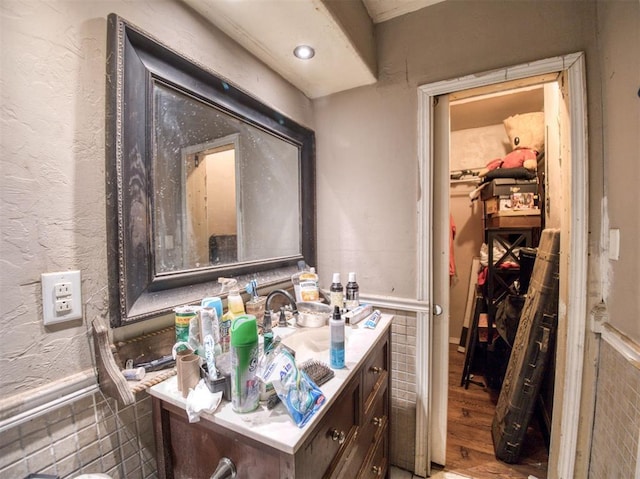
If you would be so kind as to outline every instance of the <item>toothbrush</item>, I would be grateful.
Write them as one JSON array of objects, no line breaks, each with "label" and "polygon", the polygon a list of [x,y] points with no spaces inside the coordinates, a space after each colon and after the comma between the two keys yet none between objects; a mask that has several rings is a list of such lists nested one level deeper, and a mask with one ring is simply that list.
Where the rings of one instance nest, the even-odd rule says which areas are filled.
[{"label": "toothbrush", "polygon": [[248,294],[255,300],[258,298],[257,287],[257,282],[256,280],[252,280],[246,285],[245,289]]}]

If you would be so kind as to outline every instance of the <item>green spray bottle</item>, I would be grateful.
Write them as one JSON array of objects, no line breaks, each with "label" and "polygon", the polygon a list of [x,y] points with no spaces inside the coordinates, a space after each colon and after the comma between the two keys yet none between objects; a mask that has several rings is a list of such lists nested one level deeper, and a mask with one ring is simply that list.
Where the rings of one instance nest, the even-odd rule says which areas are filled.
[{"label": "green spray bottle", "polygon": [[232,398],[232,406],[234,411],[242,413],[253,411],[258,407],[260,388],[257,370],[259,354],[257,321],[254,315],[239,315],[233,322],[231,326],[231,360],[232,372],[231,376]]}]

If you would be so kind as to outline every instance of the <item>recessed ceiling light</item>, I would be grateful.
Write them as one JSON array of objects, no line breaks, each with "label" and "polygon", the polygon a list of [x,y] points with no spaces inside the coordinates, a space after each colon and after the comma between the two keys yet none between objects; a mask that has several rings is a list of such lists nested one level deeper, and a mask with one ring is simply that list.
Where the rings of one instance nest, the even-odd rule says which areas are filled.
[{"label": "recessed ceiling light", "polygon": [[315,55],[315,51],[311,46],[305,45],[300,45],[295,48],[293,53],[297,58],[306,60],[311,58]]}]

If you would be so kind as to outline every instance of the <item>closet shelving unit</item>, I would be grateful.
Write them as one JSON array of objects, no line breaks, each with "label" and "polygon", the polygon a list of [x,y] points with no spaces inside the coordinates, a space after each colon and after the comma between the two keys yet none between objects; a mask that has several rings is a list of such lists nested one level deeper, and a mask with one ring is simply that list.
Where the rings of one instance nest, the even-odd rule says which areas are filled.
[{"label": "closet shelving unit", "polygon": [[[540,215],[521,215],[497,216],[493,213],[487,212],[485,201],[483,201],[483,214],[484,240],[488,248],[488,263],[485,286],[477,290],[474,311],[471,320],[461,386],[467,388],[470,383],[485,386],[480,382],[472,380],[472,367],[477,348],[482,347],[485,354],[485,368],[487,347],[492,344],[495,337],[495,325],[496,313],[501,302],[510,294],[515,291],[515,282],[520,279],[521,265],[518,249],[524,247],[535,248],[538,243],[544,215],[542,200],[539,204]],[[486,341],[481,344],[479,332],[479,320],[482,312],[487,312],[487,328]],[[541,184],[538,180],[537,193],[540,199],[544,198]],[[501,251],[500,257],[495,257],[494,251]],[[504,267],[508,262],[510,267]]]}]

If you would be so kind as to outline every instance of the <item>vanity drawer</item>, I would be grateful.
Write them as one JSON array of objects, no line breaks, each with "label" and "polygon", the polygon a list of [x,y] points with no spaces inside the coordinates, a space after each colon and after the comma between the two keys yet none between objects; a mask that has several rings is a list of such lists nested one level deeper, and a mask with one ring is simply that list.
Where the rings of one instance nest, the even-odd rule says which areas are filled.
[{"label": "vanity drawer", "polygon": [[358,436],[353,448],[349,453],[347,465],[338,477],[346,479],[352,479],[358,475],[361,471],[363,464],[375,449],[381,437],[387,434],[388,426],[388,417],[385,411],[386,407],[386,392],[384,397],[377,401],[372,413],[369,417],[365,417],[363,425],[360,427]]},{"label": "vanity drawer", "polygon": [[358,426],[360,414],[360,383],[354,382],[337,398],[332,408],[324,418],[296,455],[296,477],[305,478],[318,478],[335,476],[344,465],[345,456],[354,446],[358,436]]},{"label": "vanity drawer", "polygon": [[380,394],[377,394],[370,410],[366,411],[361,429],[361,433],[362,437],[367,439],[368,442],[367,447],[368,447],[377,440],[381,432],[386,428],[388,421],[388,402],[387,387],[382,387],[378,390]]},{"label": "vanity drawer", "polygon": [[386,334],[375,347],[367,359],[363,367],[362,374],[362,379],[363,401],[365,405],[365,411],[370,406],[379,388],[388,382],[390,362],[390,348],[388,336]]},{"label": "vanity drawer", "polygon": [[367,458],[357,478],[358,479],[376,479],[386,477],[389,463],[388,450],[389,452],[389,434],[385,433],[378,437],[378,441]]}]

